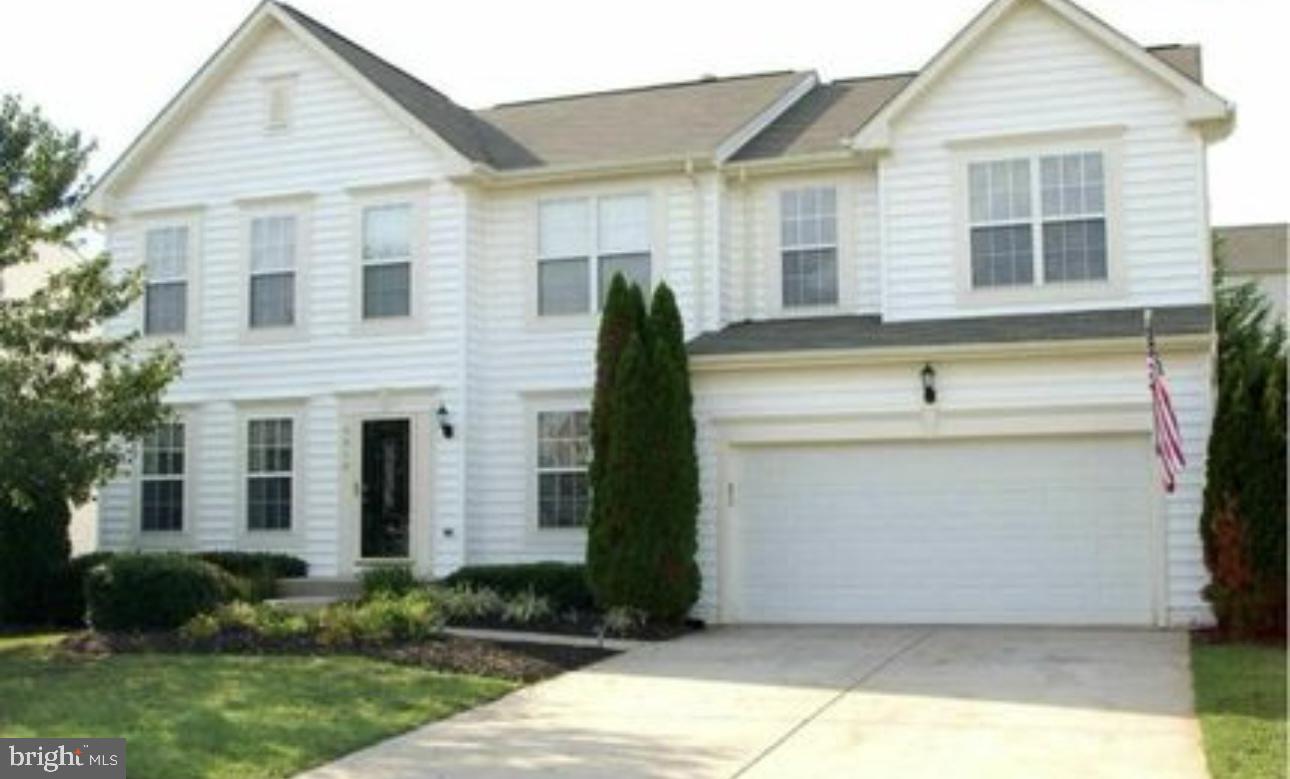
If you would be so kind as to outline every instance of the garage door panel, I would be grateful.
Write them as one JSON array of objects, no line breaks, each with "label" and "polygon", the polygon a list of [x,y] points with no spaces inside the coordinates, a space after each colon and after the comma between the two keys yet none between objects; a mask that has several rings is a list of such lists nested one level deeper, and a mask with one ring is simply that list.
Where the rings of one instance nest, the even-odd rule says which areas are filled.
[{"label": "garage door panel", "polygon": [[779,622],[1032,622],[1147,623],[1150,619],[1149,467],[1146,441],[1140,437],[979,439],[969,441],[762,447],[743,450],[738,456],[739,501],[728,531],[726,612],[736,620]]}]

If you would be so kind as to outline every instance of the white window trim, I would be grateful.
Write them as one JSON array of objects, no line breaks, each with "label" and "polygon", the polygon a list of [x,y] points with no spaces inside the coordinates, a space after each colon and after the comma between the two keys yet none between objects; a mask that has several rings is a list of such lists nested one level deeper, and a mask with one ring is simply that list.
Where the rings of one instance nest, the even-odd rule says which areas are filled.
[{"label": "white window trim", "polygon": [[[425,320],[425,308],[422,302],[427,283],[426,276],[429,259],[429,192],[425,186],[395,186],[364,188],[363,192],[352,192],[350,257],[351,261],[351,332],[366,335],[403,334],[422,330]],[[364,227],[364,213],[367,208],[408,204],[412,210],[410,270],[409,295],[409,312],[408,316],[368,319],[363,316],[363,269],[368,265],[387,264],[403,260],[380,260],[369,262],[363,259]]]},{"label": "white window trim", "polygon": [[131,500],[131,528],[136,545],[142,549],[178,549],[188,547],[195,537],[197,520],[194,499],[197,490],[195,485],[198,469],[194,455],[197,448],[194,443],[199,433],[197,415],[191,410],[174,409],[174,421],[184,425],[184,440],[183,505],[182,526],[181,530],[143,530],[142,523],[143,491],[142,442],[134,444],[135,461],[132,469]]},{"label": "white window trim", "polygon": [[137,265],[143,270],[147,284],[147,239],[149,231],[175,227],[187,228],[185,311],[185,327],[182,333],[152,334],[146,333],[146,288],[137,305],[136,328],[144,342],[150,344],[170,343],[179,346],[191,345],[199,340],[198,326],[200,321],[201,233],[203,220],[201,211],[196,208],[161,212],[154,212],[139,216],[135,238],[138,260]]},{"label": "white window trim", "polygon": [[[304,523],[307,519],[302,501],[307,493],[304,487],[305,470],[301,465],[305,454],[302,448],[306,418],[302,405],[298,403],[278,403],[240,407],[237,414],[237,486],[235,492],[236,508],[233,513],[236,518],[235,534],[239,548],[267,551],[299,551],[304,543]],[[288,419],[292,420],[291,525],[290,529],[250,529],[247,509],[249,472],[249,426],[252,421]]]},{"label": "white window trim", "polygon": [[[1127,295],[1126,268],[1122,238],[1122,145],[1123,127],[1111,126],[1071,131],[1060,131],[994,138],[977,138],[947,143],[951,151],[953,171],[955,273],[958,304],[969,307],[984,307],[1115,299]],[[1040,157],[1080,152],[1101,152],[1104,181],[1104,216],[1106,232],[1107,279],[1045,283],[1043,279],[1042,224],[1046,221],[1063,221],[1074,217],[1068,215],[1047,219],[1043,217]],[[1031,213],[1029,220],[1004,221],[1000,223],[1032,224],[1032,260],[1035,264],[1032,284],[977,288],[972,285],[970,197],[968,170],[971,163],[1013,159],[1030,159]]]},{"label": "white window trim", "polygon": [[[580,553],[583,547],[575,545],[584,543],[588,527],[544,527],[540,525],[539,508],[538,461],[538,417],[539,413],[564,412],[591,412],[591,392],[584,390],[554,390],[528,393],[524,399],[524,424],[525,510],[528,545],[535,553],[558,554],[567,551],[559,544],[572,542]],[[552,547],[543,547],[544,541],[557,545]]]},{"label": "white window trim", "polygon": [[[666,222],[660,206],[665,200],[660,189],[656,187],[646,189],[607,185],[599,187],[579,188],[534,198],[530,210],[530,242],[526,254],[528,258],[526,280],[528,291],[527,324],[533,329],[566,329],[570,327],[593,327],[598,323],[601,310],[599,299],[599,200],[635,196],[645,197],[648,203],[650,231],[650,290],[644,290],[647,300],[659,283],[666,279]],[[540,314],[539,267],[543,259],[540,254],[541,242],[541,208],[544,203],[586,200],[588,205],[589,233],[589,255],[590,309],[585,312],[565,314]]]},{"label": "white window trim", "polygon": [[[262,126],[266,134],[282,134],[292,129],[295,111],[298,74],[294,73],[285,73],[261,78],[262,100],[261,115],[263,119]],[[286,118],[280,121],[273,121],[272,114],[272,103],[274,90],[284,89],[286,105]]]},{"label": "white window trim", "polygon": [[[310,302],[308,277],[312,244],[312,195],[299,195],[275,198],[240,201],[241,213],[238,248],[239,256],[239,296],[238,311],[240,340],[247,344],[285,342],[307,338]],[[250,323],[251,237],[252,223],[256,218],[291,216],[296,218],[294,269],[295,281],[295,322],[291,326],[251,328]]]},{"label": "white window trim", "polygon": [[[765,299],[770,302],[771,316],[778,318],[813,317],[855,309],[858,305],[858,216],[855,211],[858,201],[854,182],[835,176],[798,176],[779,180],[767,187],[762,197],[762,219],[758,220],[766,232],[764,257],[762,273]],[[785,306],[783,299],[783,257],[781,199],[782,193],[814,187],[831,187],[835,190],[836,226],[837,302],[833,304],[797,306]]]}]

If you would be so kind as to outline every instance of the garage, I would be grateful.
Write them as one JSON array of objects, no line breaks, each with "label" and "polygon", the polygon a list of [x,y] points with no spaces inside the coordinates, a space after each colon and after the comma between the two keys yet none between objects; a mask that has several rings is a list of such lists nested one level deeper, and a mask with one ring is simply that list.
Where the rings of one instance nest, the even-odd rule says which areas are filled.
[{"label": "garage", "polygon": [[732,447],[731,490],[723,526],[722,618],[726,621],[778,623],[924,623],[1151,624],[1157,538],[1151,517],[1153,504],[1149,439],[1142,435],[983,438],[827,444],[790,444]]}]

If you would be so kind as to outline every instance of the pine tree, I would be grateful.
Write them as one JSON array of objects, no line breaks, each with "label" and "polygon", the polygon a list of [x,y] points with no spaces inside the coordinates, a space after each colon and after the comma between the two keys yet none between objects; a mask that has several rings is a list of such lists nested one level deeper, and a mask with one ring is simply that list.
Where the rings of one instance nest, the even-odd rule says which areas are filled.
[{"label": "pine tree", "polygon": [[[69,504],[85,501],[96,483],[111,476],[128,456],[131,444],[165,417],[160,395],[178,370],[178,359],[172,352],[138,353],[134,335],[118,336],[103,333],[102,323],[125,312],[143,291],[140,276],[114,277],[108,256],[102,254],[51,276],[42,288],[25,298],[0,300],[0,623],[43,619],[44,596],[65,569],[70,551],[68,536]],[[92,148],[75,133],[63,132],[12,96],[0,99],[0,270],[36,260],[38,245],[72,246],[75,237],[89,221],[82,204],[89,186],[83,170]]]}]

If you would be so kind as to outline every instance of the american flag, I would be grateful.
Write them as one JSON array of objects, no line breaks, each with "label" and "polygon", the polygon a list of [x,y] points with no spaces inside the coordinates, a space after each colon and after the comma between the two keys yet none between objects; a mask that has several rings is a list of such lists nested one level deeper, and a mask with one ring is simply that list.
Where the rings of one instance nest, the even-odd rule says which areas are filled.
[{"label": "american flag", "polygon": [[1172,493],[1176,486],[1176,476],[1186,465],[1178,422],[1173,406],[1164,368],[1156,348],[1154,337],[1148,316],[1147,327],[1147,367],[1153,407],[1155,450],[1160,463],[1162,483],[1166,492]]}]

